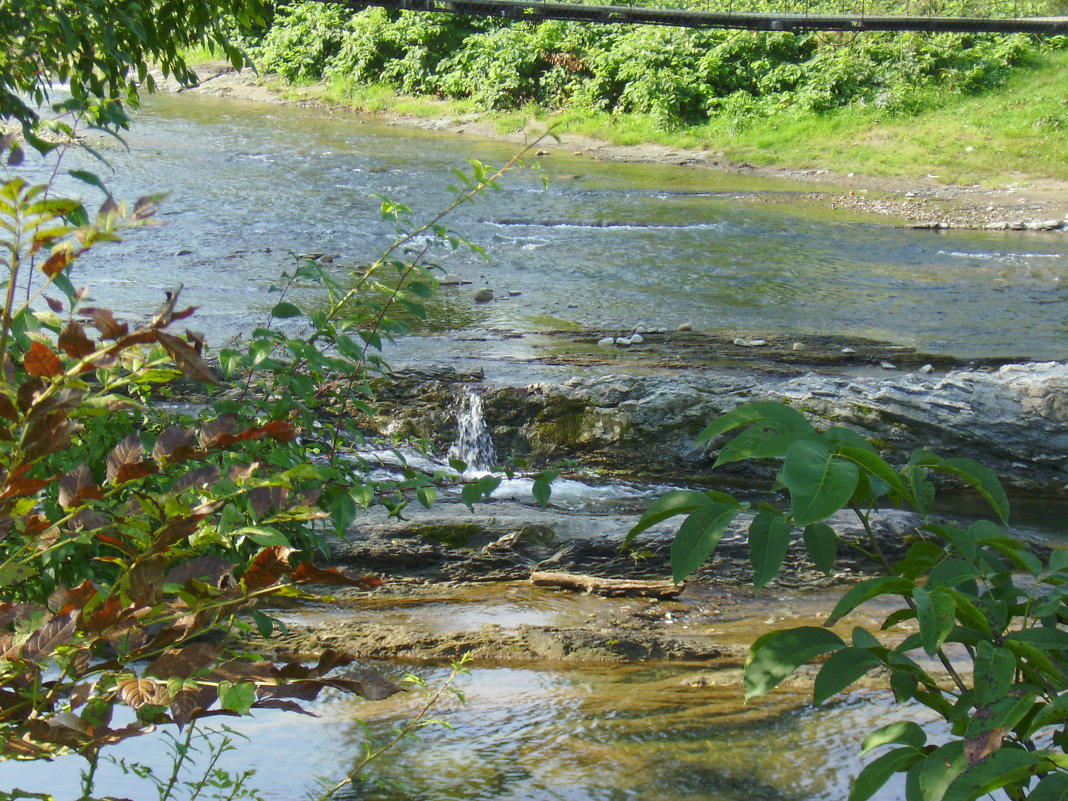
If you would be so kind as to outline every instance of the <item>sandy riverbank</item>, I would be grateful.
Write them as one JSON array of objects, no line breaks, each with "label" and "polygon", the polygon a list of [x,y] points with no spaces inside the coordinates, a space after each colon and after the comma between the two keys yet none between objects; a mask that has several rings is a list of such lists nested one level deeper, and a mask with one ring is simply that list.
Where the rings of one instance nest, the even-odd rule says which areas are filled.
[{"label": "sandy riverbank", "polygon": [[[1050,235],[1068,235],[1068,182],[1020,177],[1019,184],[1001,188],[941,184],[937,176],[911,177],[876,177],[854,174],[844,175],[827,170],[792,168],[788,166],[760,166],[733,162],[714,152],[675,148],[654,144],[620,146],[564,132],[557,143],[550,140],[539,147],[544,159],[561,152],[607,161],[673,164],[812,183],[811,195],[785,197],[768,194],[754,196],[753,203],[812,202],[859,213],[882,215],[906,224],[933,228],[1054,229]],[[324,106],[312,90],[287,89],[285,97],[267,80],[249,70],[235,71],[227,62],[209,62],[196,67],[202,83],[184,91],[250,100]],[[471,114],[463,117],[412,118],[396,115],[378,115],[386,123],[436,130],[457,135],[489,138],[523,143],[530,132],[499,133],[493,122]],[[160,84],[174,92],[180,88],[163,80]]]}]

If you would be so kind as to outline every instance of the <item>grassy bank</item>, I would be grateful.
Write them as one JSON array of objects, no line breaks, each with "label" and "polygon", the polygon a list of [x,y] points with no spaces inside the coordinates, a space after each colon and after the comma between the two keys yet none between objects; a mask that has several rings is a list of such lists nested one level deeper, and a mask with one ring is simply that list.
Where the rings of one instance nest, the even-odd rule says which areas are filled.
[{"label": "grassy bank", "polygon": [[547,22],[539,25],[437,15],[399,14],[372,8],[356,14],[312,2],[284,9],[266,34],[248,44],[261,68],[326,100],[370,112],[433,118],[478,113],[494,120],[502,132],[522,127],[531,119],[560,121],[571,131],[620,144],[654,143],[719,151],[732,160],[882,175],[937,174],[946,183],[1007,183],[1024,177],[1068,180],[1068,103],[1062,90],[1068,69],[1068,44],[1063,37],[1039,41],[1025,36],[873,34],[849,38],[805,34],[688,30]]}]

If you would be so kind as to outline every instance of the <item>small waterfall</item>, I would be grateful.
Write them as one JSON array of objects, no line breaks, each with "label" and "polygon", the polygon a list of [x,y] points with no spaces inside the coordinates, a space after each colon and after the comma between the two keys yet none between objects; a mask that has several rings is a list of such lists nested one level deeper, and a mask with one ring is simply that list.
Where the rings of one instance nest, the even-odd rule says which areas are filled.
[{"label": "small waterfall", "polygon": [[463,460],[466,464],[468,473],[489,471],[495,465],[496,455],[492,440],[483,415],[482,396],[472,391],[467,391],[465,399],[465,408],[457,414],[457,439],[448,450],[448,458]]}]

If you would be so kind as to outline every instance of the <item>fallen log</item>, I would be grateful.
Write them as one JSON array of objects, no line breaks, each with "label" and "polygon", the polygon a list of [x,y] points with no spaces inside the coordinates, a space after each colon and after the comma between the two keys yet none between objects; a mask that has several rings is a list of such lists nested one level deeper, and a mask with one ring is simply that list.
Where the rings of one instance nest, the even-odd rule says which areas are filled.
[{"label": "fallen log", "polygon": [[532,584],[540,586],[550,586],[583,591],[592,594],[615,597],[626,596],[669,598],[677,596],[684,588],[683,584],[676,585],[671,581],[663,580],[616,579],[560,572],[533,572],[530,578]]}]

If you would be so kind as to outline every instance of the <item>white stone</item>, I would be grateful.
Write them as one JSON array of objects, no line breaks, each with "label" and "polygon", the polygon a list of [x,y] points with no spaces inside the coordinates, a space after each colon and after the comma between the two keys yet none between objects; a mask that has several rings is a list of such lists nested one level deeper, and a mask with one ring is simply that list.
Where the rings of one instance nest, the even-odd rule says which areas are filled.
[{"label": "white stone", "polygon": [[896,365],[887,361],[880,361],[880,367],[887,370],[895,370],[897,369]]},{"label": "white stone", "polygon": [[845,355],[852,355],[856,353],[855,349],[849,347],[841,348],[841,353]]},{"label": "white stone", "polygon": [[804,344],[800,342],[794,342],[792,345],[792,351],[800,351],[804,349]]},{"label": "white stone", "polygon": [[615,338],[611,337],[604,337],[597,342],[598,346],[606,348],[610,348],[615,346]]},{"label": "white stone", "polygon": [[630,338],[629,343],[633,345],[634,344],[639,344],[645,341],[643,337],[642,337],[640,333],[634,333]]},{"label": "white stone", "polygon": [[932,373],[934,369],[933,365],[928,363],[919,368],[919,373],[927,374]]},{"label": "white stone", "polygon": [[615,345],[623,347],[629,347],[632,341],[628,338],[622,337],[617,337],[615,340]]}]

